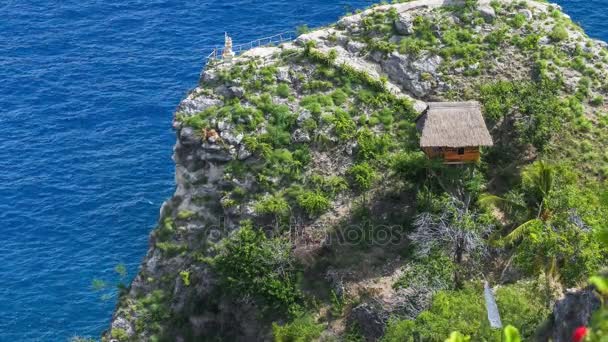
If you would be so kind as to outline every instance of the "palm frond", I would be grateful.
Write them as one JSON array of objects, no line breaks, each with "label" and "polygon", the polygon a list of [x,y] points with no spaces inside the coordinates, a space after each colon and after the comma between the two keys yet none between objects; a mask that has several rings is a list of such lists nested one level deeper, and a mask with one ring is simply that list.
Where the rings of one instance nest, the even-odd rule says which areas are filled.
[{"label": "palm frond", "polygon": [[532,227],[536,224],[542,223],[542,221],[538,219],[532,219],[522,224],[509,233],[508,235],[504,237],[504,239],[507,244],[512,244],[514,243],[529,232]]},{"label": "palm frond", "polygon": [[498,196],[490,194],[483,194],[479,196],[478,203],[481,206],[485,206],[492,205],[503,209],[510,210],[514,208],[526,209],[526,206],[519,203],[515,201]]},{"label": "palm frond", "polygon": [[542,161],[538,161],[525,169],[522,173],[522,177],[524,181],[536,187],[544,199],[544,198],[548,197],[553,188],[556,169],[552,164],[546,163]]}]

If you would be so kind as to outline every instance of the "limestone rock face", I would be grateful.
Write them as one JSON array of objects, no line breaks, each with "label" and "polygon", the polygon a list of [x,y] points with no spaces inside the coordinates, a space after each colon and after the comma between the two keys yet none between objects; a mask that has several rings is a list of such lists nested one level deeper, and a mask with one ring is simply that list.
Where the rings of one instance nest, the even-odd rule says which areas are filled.
[{"label": "limestone rock face", "polygon": [[221,105],[222,103],[221,99],[212,98],[204,96],[200,96],[196,91],[189,95],[186,99],[181,102],[176,112],[181,112],[187,114],[194,114],[205,110],[210,107],[215,106]]},{"label": "limestone rock face", "polygon": [[480,12],[480,13],[485,20],[488,21],[492,21],[495,19],[496,15],[494,8],[488,5],[482,5],[478,8]]},{"label": "limestone rock face", "polygon": [[395,28],[398,33],[402,35],[410,35],[414,33],[414,26],[413,19],[410,14],[406,13],[400,13],[398,18],[399,19],[395,21]]},{"label": "limestone rock face", "polygon": [[193,128],[189,127],[184,127],[179,131],[181,144],[185,145],[186,146],[191,146],[201,142],[201,136],[196,134],[196,133]]},{"label": "limestone rock face", "polygon": [[405,89],[417,97],[424,97],[428,95],[433,86],[430,80],[435,78],[438,69],[443,59],[439,56],[435,55],[430,56],[426,55],[415,58],[409,55],[403,55],[394,51],[386,59],[381,61],[383,69],[389,76],[393,80],[401,85]]},{"label": "limestone rock face", "polygon": [[528,9],[522,9],[518,12],[521,14],[528,20],[529,20],[533,19],[533,15],[531,11]]}]

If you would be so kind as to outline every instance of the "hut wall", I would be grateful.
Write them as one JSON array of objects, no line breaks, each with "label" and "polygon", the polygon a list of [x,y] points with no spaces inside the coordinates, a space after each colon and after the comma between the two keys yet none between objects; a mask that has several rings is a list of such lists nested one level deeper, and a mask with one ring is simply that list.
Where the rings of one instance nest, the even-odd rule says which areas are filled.
[{"label": "hut wall", "polygon": [[[477,162],[480,158],[480,149],[479,146],[460,148],[439,147],[426,147],[422,149],[429,158],[442,158],[445,163],[454,163]],[[459,154],[459,152],[464,152],[463,154]]]}]

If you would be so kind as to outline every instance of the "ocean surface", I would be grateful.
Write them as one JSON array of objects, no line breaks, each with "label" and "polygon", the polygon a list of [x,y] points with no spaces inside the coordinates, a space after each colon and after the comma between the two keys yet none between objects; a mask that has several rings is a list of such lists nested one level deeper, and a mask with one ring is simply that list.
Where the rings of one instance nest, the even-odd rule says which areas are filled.
[{"label": "ocean surface", "polygon": [[[196,82],[205,56],[212,46],[221,46],[225,30],[232,35],[236,44],[289,30],[304,23],[312,27],[330,23],[348,11],[370,5],[370,0],[335,1],[321,0],[235,0],[213,1],[128,0],[4,0],[0,4],[0,173],[0,341],[65,341],[76,335],[97,337],[108,325],[115,302],[115,285],[121,280],[113,268],[120,263],[126,266],[127,274],[122,281],[129,282],[146,252],[148,235],[156,222],[160,205],[174,191],[172,151],[175,138],[171,128],[172,112],[180,100]],[[561,0],[565,9],[592,37],[608,40],[608,0]],[[95,292],[93,279],[102,279],[108,287]]]}]

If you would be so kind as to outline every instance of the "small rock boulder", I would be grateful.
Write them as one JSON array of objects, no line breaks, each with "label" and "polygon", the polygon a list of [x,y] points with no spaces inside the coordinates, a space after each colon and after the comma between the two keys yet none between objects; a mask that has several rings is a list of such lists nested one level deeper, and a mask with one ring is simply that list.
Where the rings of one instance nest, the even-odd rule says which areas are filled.
[{"label": "small rock boulder", "polygon": [[243,98],[245,94],[245,91],[243,87],[237,86],[233,86],[229,88],[232,97],[239,98]]},{"label": "small rock boulder", "polygon": [[296,129],[293,133],[291,137],[292,142],[297,143],[306,143],[311,141],[310,134],[303,129]]},{"label": "small rock boulder", "polygon": [[494,8],[489,5],[480,5],[478,9],[483,19],[487,22],[493,22],[496,17],[496,13],[494,9]]},{"label": "small rock boulder", "polygon": [[395,28],[397,32],[401,35],[410,35],[414,33],[414,26],[413,19],[410,14],[406,13],[400,13],[398,18],[395,22]]},{"label": "small rock boulder", "polygon": [[289,73],[289,68],[287,67],[279,67],[277,71],[277,81],[287,83],[291,83],[291,79]]},{"label": "small rock boulder", "polygon": [[180,143],[185,146],[191,146],[197,144],[201,142],[201,136],[197,134],[193,128],[191,127],[184,127],[180,130],[179,135],[180,139]]},{"label": "small rock boulder", "polygon": [[237,159],[242,161],[248,159],[252,154],[245,146],[241,145],[237,153]]},{"label": "small rock boulder", "polygon": [[518,11],[518,13],[523,15],[527,20],[531,20],[533,17],[533,13],[528,9],[522,9]]},{"label": "small rock boulder", "polygon": [[226,130],[227,131],[222,131],[219,136],[223,139],[222,140],[229,144],[234,145],[236,145],[240,143],[244,137],[242,133],[238,133],[236,134],[230,131]]},{"label": "small rock boulder", "polygon": [[365,43],[351,40],[347,44],[347,51],[351,53],[358,53],[362,51],[365,47],[366,46]]},{"label": "small rock boulder", "polygon": [[297,124],[300,126],[308,119],[312,118],[312,116],[311,112],[305,109],[298,114],[297,120]]},{"label": "small rock boulder", "polygon": [[183,113],[192,115],[203,111],[209,108],[214,106],[218,106],[222,104],[222,100],[207,97],[203,95],[197,96],[193,94],[181,102],[176,111],[178,113]]}]

